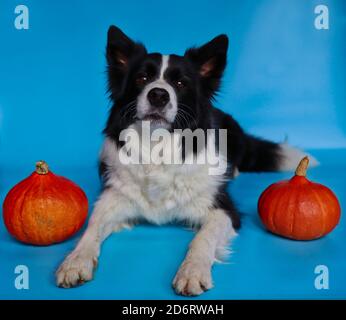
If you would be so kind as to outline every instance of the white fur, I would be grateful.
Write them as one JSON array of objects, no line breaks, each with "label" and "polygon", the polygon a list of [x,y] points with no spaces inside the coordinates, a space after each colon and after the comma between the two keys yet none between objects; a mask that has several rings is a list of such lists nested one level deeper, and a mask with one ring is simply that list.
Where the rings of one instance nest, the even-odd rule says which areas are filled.
[{"label": "white fur", "polygon": [[95,204],[94,210],[89,222],[87,229],[77,246],[71,254],[69,254],[56,272],[57,284],[62,287],[67,288],[83,283],[92,279],[94,269],[97,265],[98,259],[100,252],[100,247],[103,241],[113,232],[129,226],[131,217],[134,217],[133,212],[133,207],[130,203],[127,198],[123,198],[112,189],[106,190],[101,195],[99,199]]},{"label": "white fur", "polygon": [[[222,175],[209,175],[209,170],[211,166],[207,163],[203,164],[167,164],[156,165],[152,164],[123,164],[119,159],[119,152],[115,143],[111,140],[106,138],[101,156],[102,159],[111,170],[107,180],[107,186],[115,190],[123,196],[129,198],[138,211],[140,216],[145,218],[152,223],[161,224],[169,222],[173,220],[186,220],[193,224],[201,224],[207,213],[206,209],[212,207],[215,194],[217,193],[218,189],[224,178]],[[220,157],[220,161],[226,161],[226,160]],[[143,152],[151,152],[144,149]]]},{"label": "white fur", "polygon": [[162,55],[162,60],[160,72],[159,79],[164,79],[164,74],[168,67],[169,63],[169,55]]},{"label": "white fur", "polygon": [[279,170],[284,171],[290,171],[295,170],[300,161],[303,157],[308,156],[309,158],[309,166],[312,167],[317,166],[319,163],[314,157],[303,151],[297,148],[293,147],[286,143],[282,143],[284,144],[280,144],[280,149],[279,153],[282,157],[282,160],[279,165]]},{"label": "white fur", "polygon": [[230,219],[225,214],[223,210],[215,209],[210,211],[207,220],[201,228],[191,243],[189,250],[173,281],[173,286],[177,293],[187,295],[198,295],[209,289],[213,286],[211,274],[211,268],[213,263],[218,260],[216,256],[220,249],[221,249],[222,256],[225,252],[224,249],[230,239],[236,235]]}]

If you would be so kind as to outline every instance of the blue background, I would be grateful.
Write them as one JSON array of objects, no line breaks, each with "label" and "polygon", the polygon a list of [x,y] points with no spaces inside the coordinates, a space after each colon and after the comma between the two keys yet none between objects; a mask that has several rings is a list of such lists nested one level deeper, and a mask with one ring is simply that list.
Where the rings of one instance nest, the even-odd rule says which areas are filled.
[{"label": "blue background", "polygon": [[[2,0],[0,4],[0,189],[1,203],[10,188],[32,172],[36,160],[45,159],[56,173],[67,176],[82,186],[88,196],[91,207],[100,189],[96,163],[102,138],[101,134],[110,104],[107,98],[104,51],[108,26],[115,23],[130,36],[145,43],[149,51],[182,54],[188,46],[205,43],[217,34],[226,33],[230,36],[229,63],[217,105],[231,114],[250,132],[280,142],[287,136],[291,144],[310,150],[321,161],[321,166],[310,171],[310,178],[325,184],[334,190],[344,208],[346,184],[345,166],[346,152],[345,65],[346,1],[281,0],[271,1],[224,1],[220,0],[176,1],[106,1],[18,1]],[[192,232],[176,226],[155,227],[147,225],[113,235],[105,242],[95,280],[82,287],[69,290],[59,289],[54,286],[54,271],[66,254],[74,247],[79,235],[64,243],[48,247],[36,247],[20,244],[10,237],[0,222],[0,298],[42,298],[46,299],[95,298],[178,298],[169,286],[193,236]],[[258,197],[267,185],[292,174],[243,174],[231,185],[230,190],[243,214],[243,227],[233,244],[234,253],[228,264],[216,265],[214,269],[215,288],[200,297],[207,299],[252,298],[346,298],[346,252],[344,248],[346,223],[344,217],[334,232],[322,239],[310,242],[297,242],[273,236],[264,230],[257,216],[256,207]],[[20,263],[30,268],[30,290],[15,290],[14,285],[14,267]],[[322,3],[329,6],[330,30],[314,29],[314,7]],[[321,264],[329,266],[330,290],[316,290],[314,286],[314,268]],[[28,6],[30,15],[30,30],[16,30],[14,9],[19,3]]]}]

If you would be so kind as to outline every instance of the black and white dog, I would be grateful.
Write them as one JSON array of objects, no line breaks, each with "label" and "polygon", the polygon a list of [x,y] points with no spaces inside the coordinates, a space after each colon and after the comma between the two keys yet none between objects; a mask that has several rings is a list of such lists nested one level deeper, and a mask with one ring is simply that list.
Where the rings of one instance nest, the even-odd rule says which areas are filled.
[{"label": "black and white dog", "polygon": [[[201,47],[188,49],[183,56],[148,53],[142,44],[134,42],[116,27],[111,26],[108,32],[107,55],[110,96],[113,104],[104,133],[105,139],[100,158],[100,170],[104,185],[103,191],[96,203],[86,231],[75,249],[65,260],[57,271],[57,285],[67,288],[72,287],[92,279],[94,270],[97,265],[101,244],[112,232],[117,231],[142,219],[157,224],[179,221],[197,227],[198,231],[188,250],[187,254],[173,281],[173,287],[178,294],[189,295],[198,295],[213,286],[211,271],[212,266],[227,250],[229,241],[240,226],[240,220],[236,209],[227,191],[227,182],[241,171],[274,171],[294,169],[304,153],[285,144],[278,144],[257,138],[245,133],[232,117],[213,107],[212,102],[219,88],[222,75],[226,65],[228,39],[226,35],[220,35]],[[227,169],[221,174],[210,175],[209,164],[183,163],[176,165],[146,163],[134,164],[123,163],[120,158],[120,151],[125,142],[120,137],[125,129],[131,128],[141,135],[143,122],[148,122],[155,128],[163,128],[173,135],[179,129],[201,130],[206,133],[208,129],[227,129],[227,152],[221,155]],[[207,153],[219,146],[214,140],[205,139],[204,149]],[[193,147],[192,153],[199,152]],[[150,151],[151,147],[144,149]]]}]

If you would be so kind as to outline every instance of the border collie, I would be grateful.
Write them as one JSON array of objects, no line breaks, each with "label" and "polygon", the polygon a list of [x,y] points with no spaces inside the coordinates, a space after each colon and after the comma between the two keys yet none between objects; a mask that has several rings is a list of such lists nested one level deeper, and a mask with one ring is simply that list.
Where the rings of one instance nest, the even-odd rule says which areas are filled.
[{"label": "border collie", "polygon": [[[246,133],[233,118],[213,106],[213,101],[220,86],[220,82],[226,65],[228,39],[226,35],[219,35],[203,46],[188,49],[183,56],[148,53],[144,46],[130,39],[118,27],[110,26],[106,51],[108,67],[108,78],[110,97],[113,103],[104,133],[105,139],[100,158],[100,172],[103,183],[103,190],[95,206],[86,231],[74,251],[68,255],[57,271],[56,276],[57,285],[66,288],[73,287],[92,279],[94,270],[97,265],[102,242],[113,232],[118,231],[141,220],[156,224],[175,222],[182,222],[194,227],[198,230],[173,281],[173,287],[176,293],[189,296],[200,294],[213,287],[211,269],[214,262],[221,259],[227,251],[230,241],[240,226],[240,218],[227,190],[227,183],[240,172],[280,171],[293,170],[305,153],[286,144],[279,144],[257,138]],[[210,129],[227,129],[226,153],[220,155],[226,167],[222,174],[210,174],[210,164],[186,163],[186,157],[190,152],[196,156],[199,152],[194,143],[191,150],[184,150],[184,161],[177,165],[145,163],[130,164],[122,162],[120,155],[124,142],[121,137],[123,131],[130,128],[139,134],[143,134],[142,124],[147,121],[154,129],[165,129],[173,136],[178,129],[201,130],[206,133]],[[209,149],[217,148],[220,154],[219,143],[207,138],[203,147],[210,154]],[[151,147],[144,146],[146,151],[140,152],[152,151]]]}]

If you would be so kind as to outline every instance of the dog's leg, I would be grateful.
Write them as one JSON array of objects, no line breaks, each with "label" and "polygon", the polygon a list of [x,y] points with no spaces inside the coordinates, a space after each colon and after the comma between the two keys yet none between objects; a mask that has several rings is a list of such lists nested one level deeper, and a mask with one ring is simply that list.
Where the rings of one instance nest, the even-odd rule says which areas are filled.
[{"label": "dog's leg", "polygon": [[173,281],[173,287],[177,293],[189,296],[198,295],[209,289],[213,286],[211,274],[211,269],[214,262],[218,257],[218,252],[224,252],[230,238],[236,235],[235,231],[233,228],[231,220],[224,210],[220,209],[213,209],[209,214],[206,220],[191,243],[188,252]]},{"label": "dog's leg", "polygon": [[106,189],[101,195],[99,199],[95,204],[94,210],[89,222],[87,229],[73,252],[69,254],[56,272],[56,279],[57,285],[66,288],[72,287],[83,283],[92,279],[94,270],[97,265],[101,244],[112,232],[120,229],[132,218],[133,208],[128,200],[112,189]]}]

